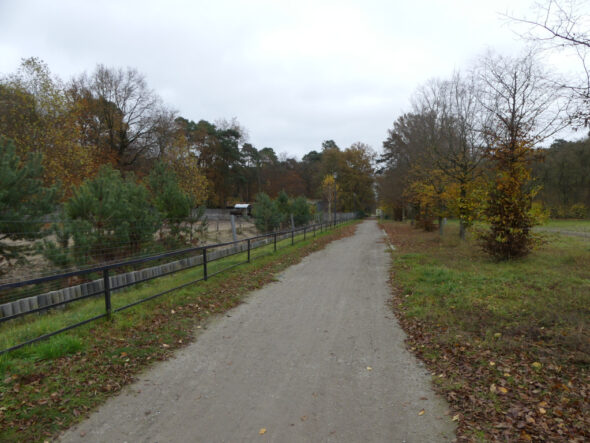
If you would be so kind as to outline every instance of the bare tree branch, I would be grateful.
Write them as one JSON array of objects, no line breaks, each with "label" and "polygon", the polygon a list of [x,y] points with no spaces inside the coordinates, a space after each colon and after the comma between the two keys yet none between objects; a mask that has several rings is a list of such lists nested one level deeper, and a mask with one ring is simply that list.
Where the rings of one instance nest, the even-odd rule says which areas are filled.
[{"label": "bare tree branch", "polygon": [[503,15],[508,21],[526,27],[526,31],[518,33],[522,38],[533,43],[546,50],[553,51],[557,50],[561,51],[569,50],[579,59],[582,70],[582,78],[562,83],[561,88],[570,91],[574,106],[570,106],[570,122],[575,125],[589,126],[590,120],[590,71],[587,61],[590,50],[590,3],[585,0],[545,0],[535,4],[536,17],[531,18]]}]

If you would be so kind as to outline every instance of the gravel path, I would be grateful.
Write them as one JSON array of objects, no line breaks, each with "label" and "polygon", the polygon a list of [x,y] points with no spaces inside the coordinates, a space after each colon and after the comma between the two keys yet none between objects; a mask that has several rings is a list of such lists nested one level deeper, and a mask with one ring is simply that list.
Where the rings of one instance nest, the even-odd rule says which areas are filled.
[{"label": "gravel path", "polygon": [[590,238],[590,232],[576,231],[568,230],[560,228],[552,228],[536,227],[534,229],[536,232],[540,232],[560,234],[570,236],[574,236],[581,237]]},{"label": "gravel path", "polygon": [[277,282],[253,293],[246,302],[209,325],[196,342],[178,352],[177,357],[156,366],[141,376],[140,380],[106,403],[87,420],[65,434],[61,441],[140,442],[436,442],[452,441],[455,427],[447,414],[447,405],[430,389],[430,376],[404,347],[404,336],[387,304],[391,292],[387,284],[389,261],[383,234],[374,221],[366,221],[358,227],[356,235],[333,243],[285,271]]}]

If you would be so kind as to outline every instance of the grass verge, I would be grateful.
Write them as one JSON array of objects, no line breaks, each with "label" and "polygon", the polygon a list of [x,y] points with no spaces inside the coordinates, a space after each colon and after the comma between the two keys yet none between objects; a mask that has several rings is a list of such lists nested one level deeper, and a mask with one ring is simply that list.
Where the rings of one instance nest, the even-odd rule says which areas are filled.
[{"label": "grass verge", "polygon": [[[0,325],[0,349],[7,349],[12,346],[83,321],[99,316],[105,312],[104,300],[103,295],[89,299],[85,299],[68,304],[65,310],[53,310],[47,315],[31,315]],[[155,279],[147,283],[140,283],[120,292],[113,292],[112,297],[112,307],[113,311],[178,286],[199,280],[203,278],[203,266],[198,266],[193,268]],[[208,275],[211,276],[239,265],[243,265],[247,260],[247,252],[242,252],[220,259],[208,262]],[[273,254],[273,243],[251,250],[251,261],[257,260],[265,256]],[[35,352],[36,346],[13,351],[11,356],[19,356],[24,359],[31,354],[31,349]],[[290,237],[277,242],[277,249],[290,248],[292,241]],[[3,367],[11,361],[12,357],[0,356],[0,374],[3,370]],[[293,240],[297,243],[303,240],[304,234],[295,235]],[[46,344],[42,342],[39,346],[43,348]],[[311,232],[306,238],[312,237]]]},{"label": "grass verge", "polygon": [[582,233],[590,233],[590,220],[557,219],[551,219],[544,223],[540,228],[548,230],[577,232]]},{"label": "grass verge", "polygon": [[[80,420],[109,397],[134,380],[136,375],[154,362],[169,358],[175,349],[182,347],[194,340],[195,333],[209,316],[222,313],[239,304],[247,293],[273,281],[277,273],[298,262],[307,255],[326,246],[330,242],[354,233],[356,225],[351,223],[300,241],[293,246],[280,248],[273,255],[262,249],[256,251],[252,262],[154,300],[114,315],[112,322],[100,320],[54,337],[46,341],[3,356],[0,361],[0,441],[42,441],[56,437],[61,432]],[[162,285],[176,286],[184,279],[194,279],[194,275],[185,275],[199,270],[193,270],[156,280],[122,296],[127,301],[146,295],[142,291],[156,292],[162,289]],[[55,313],[54,320],[70,315],[79,315],[79,311],[95,309],[90,302],[71,312]],[[23,328],[18,334],[26,334],[28,329],[35,328],[36,321],[20,324],[16,329]],[[220,261],[217,266],[227,267],[233,263]],[[241,260],[235,255],[231,260]]]},{"label": "grass verge", "polygon": [[525,259],[498,263],[485,256],[473,241],[459,242],[456,226],[449,226],[444,238],[440,239],[437,234],[418,231],[406,224],[386,222],[382,224],[394,246],[391,281],[394,292],[393,307],[408,336],[408,346],[432,371],[435,388],[445,395],[454,410],[453,420],[458,421],[458,441],[587,441],[590,437],[590,241],[556,235],[546,237],[546,244]]}]

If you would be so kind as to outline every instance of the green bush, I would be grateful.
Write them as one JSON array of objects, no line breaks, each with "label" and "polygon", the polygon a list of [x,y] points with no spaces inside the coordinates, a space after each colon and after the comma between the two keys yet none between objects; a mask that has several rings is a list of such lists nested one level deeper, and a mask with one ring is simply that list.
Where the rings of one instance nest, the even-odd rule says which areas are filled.
[{"label": "green bush", "polygon": [[290,218],[292,213],[291,202],[286,192],[283,189],[278,195],[275,201],[275,203],[280,215],[280,223],[283,227],[290,226],[291,220]]},{"label": "green bush", "polygon": [[280,212],[275,202],[273,202],[267,194],[263,193],[257,194],[255,203],[252,212],[256,228],[263,233],[274,231],[280,225],[282,217]]},{"label": "green bush", "polygon": [[294,221],[295,226],[300,226],[307,225],[311,218],[311,214],[310,207],[305,197],[297,197],[293,202],[291,206],[291,210],[293,215]]},{"label": "green bush", "polygon": [[32,240],[40,238],[45,234],[44,224],[41,218],[51,212],[55,205],[57,194],[56,188],[45,188],[42,183],[43,169],[40,155],[30,155],[26,160],[22,160],[16,155],[14,144],[0,135],[0,266],[13,260],[18,261],[24,260],[24,254],[29,247],[25,245],[14,243],[18,240]]},{"label": "green bush", "polygon": [[53,224],[50,230],[56,237],[57,243],[51,241],[45,240],[40,244],[38,244],[39,252],[43,254],[51,263],[60,267],[66,267],[72,264],[73,259],[68,248],[69,246],[69,241],[73,233],[71,224],[62,213],[60,216],[60,221]]},{"label": "green bush", "polygon": [[585,219],[588,215],[588,208],[582,203],[577,203],[568,207],[564,206],[552,207],[548,210],[551,218],[562,219],[567,219],[571,218],[578,219]]},{"label": "green bush", "polygon": [[96,177],[82,184],[66,204],[65,208],[67,217],[73,222],[73,238],[75,246],[74,250],[78,260],[85,261],[91,258],[101,260],[110,260],[127,253],[139,251],[153,240],[153,235],[161,225],[159,213],[150,205],[148,191],[144,186],[134,181],[133,176],[123,180],[120,172],[109,166],[103,166]]},{"label": "green bush", "polygon": [[188,234],[189,227],[185,224],[183,229],[183,223],[189,219],[194,204],[192,196],[183,192],[179,185],[175,173],[162,162],[158,162],[148,176],[148,183],[151,191],[153,203],[167,223],[170,229],[169,234],[171,238],[178,239],[183,234]]},{"label": "green bush", "polygon": [[[152,207],[148,190],[143,185],[136,183],[133,176],[123,179],[119,171],[115,170],[110,166],[102,166],[96,177],[81,184],[64,206],[64,220],[59,224],[53,226],[59,240],[59,246],[46,240],[43,247],[45,256],[55,264],[62,266],[69,263],[83,264],[94,261],[107,261],[142,251],[148,245],[152,243],[154,234],[161,225],[160,215],[156,209]],[[68,248],[70,235],[73,242],[73,249]]]},{"label": "green bush", "polygon": [[573,205],[572,205],[569,210],[569,215],[573,218],[579,219],[583,219],[587,217],[588,213],[588,208],[582,203],[578,203]]}]

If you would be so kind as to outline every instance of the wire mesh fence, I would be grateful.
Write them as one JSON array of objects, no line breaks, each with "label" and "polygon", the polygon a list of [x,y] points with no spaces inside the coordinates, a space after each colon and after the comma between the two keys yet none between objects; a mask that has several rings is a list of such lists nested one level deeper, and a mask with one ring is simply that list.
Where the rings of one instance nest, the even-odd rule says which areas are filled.
[{"label": "wire mesh fence", "polygon": [[[20,348],[101,318],[110,318],[112,314],[202,281],[240,265],[271,254],[297,242],[354,218],[350,215],[329,223],[321,223],[284,231],[275,232],[222,243],[192,247],[81,269],[43,276],[23,281],[0,283],[0,300],[10,300],[0,305],[0,355]],[[152,294],[153,288],[143,283],[174,275],[172,287],[161,288]],[[62,313],[59,321],[42,322],[42,316],[51,313]]]},{"label": "wire mesh fence", "polygon": [[[38,220],[0,220],[0,248],[15,248],[19,250],[23,260],[6,259],[0,250],[0,284],[25,280],[57,273],[85,269],[128,259],[141,258],[179,249],[226,242],[231,240],[244,239],[256,235],[257,231],[253,219],[247,216],[237,216],[233,220],[229,210],[206,210],[205,215],[197,223],[190,223],[183,219],[167,219],[154,231],[147,235],[140,236],[148,228],[140,223],[134,223],[121,231],[114,231],[112,226],[126,225],[130,221],[122,219],[109,219],[109,228],[98,223],[93,226],[73,221],[61,222],[55,214]],[[316,214],[315,223],[329,221],[333,215]],[[337,214],[340,219],[348,218],[353,214]],[[0,293],[0,303],[6,301]],[[42,227],[39,231],[30,226]]]}]

